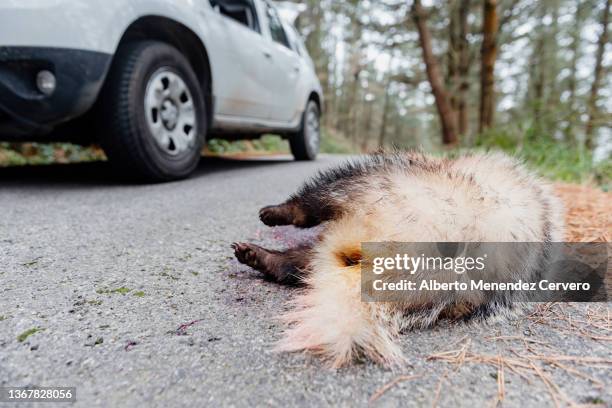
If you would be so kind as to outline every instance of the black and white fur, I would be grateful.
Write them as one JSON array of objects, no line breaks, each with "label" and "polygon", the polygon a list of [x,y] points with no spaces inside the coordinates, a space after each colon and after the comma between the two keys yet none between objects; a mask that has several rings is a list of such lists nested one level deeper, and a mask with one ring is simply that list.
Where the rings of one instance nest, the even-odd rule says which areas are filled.
[{"label": "black and white fur", "polygon": [[[468,295],[419,293],[403,302],[366,303],[361,301],[360,282],[361,242],[561,242],[563,235],[563,213],[559,202],[548,185],[528,171],[518,161],[500,153],[471,154],[452,159],[431,157],[417,152],[379,152],[322,172],[306,183],[283,204],[262,208],[260,218],[267,226],[293,225],[302,229],[324,224],[321,234],[313,244],[282,251],[268,250],[252,244],[238,243],[233,245],[237,259],[280,283],[304,285],[304,290],[292,301],[293,311],[283,316],[289,326],[279,346],[279,350],[292,351],[307,350],[321,355],[336,367],[349,363],[357,357],[365,357],[386,365],[403,362],[402,352],[395,339],[401,331],[409,328],[430,326],[443,317],[459,318],[486,317],[508,308],[517,300],[506,294],[472,293]],[[547,246],[527,246],[524,253],[504,253],[495,269],[500,278],[519,275],[527,280],[534,279]]]}]

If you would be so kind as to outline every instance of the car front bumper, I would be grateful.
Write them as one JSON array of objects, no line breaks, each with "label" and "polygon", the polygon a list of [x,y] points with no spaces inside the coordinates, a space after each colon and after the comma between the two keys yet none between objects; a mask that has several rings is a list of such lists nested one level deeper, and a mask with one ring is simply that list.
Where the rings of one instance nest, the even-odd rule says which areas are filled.
[{"label": "car front bumper", "polygon": [[[48,133],[57,125],[85,113],[96,101],[112,59],[112,55],[91,51],[42,47],[0,47],[0,140],[28,139],[27,137]],[[47,96],[38,89],[36,77],[43,70],[49,71],[55,76],[56,82],[55,92]]]}]

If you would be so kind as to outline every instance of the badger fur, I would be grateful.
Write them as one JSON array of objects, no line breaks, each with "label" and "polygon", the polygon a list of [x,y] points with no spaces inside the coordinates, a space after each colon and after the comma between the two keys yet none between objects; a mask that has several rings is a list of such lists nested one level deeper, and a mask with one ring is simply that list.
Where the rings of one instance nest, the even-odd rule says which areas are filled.
[{"label": "badger fur", "polygon": [[[554,242],[563,240],[562,208],[548,186],[524,168],[518,161],[500,153],[470,154],[453,159],[432,157],[416,152],[378,152],[322,172],[306,183],[283,204],[263,208],[260,212],[261,221],[268,226],[293,225],[302,229],[324,224],[315,243],[281,251],[268,250],[252,244],[237,243],[233,245],[237,259],[279,283],[303,285],[303,289],[292,302],[292,311],[281,317],[287,322],[287,329],[277,348],[283,351],[309,351],[322,356],[335,368],[344,365],[355,359],[364,357],[385,365],[401,364],[403,357],[397,339],[400,332],[409,328],[430,326],[442,317],[459,318],[486,317],[512,307],[514,299],[504,294],[496,295],[477,293],[465,298],[450,294],[444,296],[420,294],[404,302],[386,302],[370,303],[361,301],[360,251],[362,242]],[[543,256],[544,247],[534,246],[525,253],[506,254],[515,263],[500,269],[498,273],[535,279],[537,260]]]}]

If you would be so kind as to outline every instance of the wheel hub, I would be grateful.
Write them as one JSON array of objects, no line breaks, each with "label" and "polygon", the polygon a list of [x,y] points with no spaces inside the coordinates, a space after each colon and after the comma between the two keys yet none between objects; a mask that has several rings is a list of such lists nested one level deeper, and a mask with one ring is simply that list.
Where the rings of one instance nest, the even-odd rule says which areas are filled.
[{"label": "wheel hub", "polygon": [[162,104],[160,114],[163,126],[168,130],[172,130],[176,127],[179,117],[179,111],[175,103],[171,99],[166,99]]},{"label": "wheel hub", "polygon": [[161,149],[166,153],[172,155],[177,155],[190,149],[195,145],[197,132],[197,119],[192,95],[186,83],[179,75],[169,68],[161,68],[151,76],[146,88],[144,105],[147,124],[151,134]]},{"label": "wheel hub", "polygon": [[316,108],[309,108],[306,118],[306,122],[307,142],[311,151],[314,152],[318,152],[320,144],[320,126],[319,117]]}]

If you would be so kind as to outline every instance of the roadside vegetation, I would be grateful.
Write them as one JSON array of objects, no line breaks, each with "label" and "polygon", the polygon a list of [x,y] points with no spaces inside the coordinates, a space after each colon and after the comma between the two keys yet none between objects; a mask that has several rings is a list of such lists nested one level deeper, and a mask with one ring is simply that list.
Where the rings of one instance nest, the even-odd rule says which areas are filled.
[{"label": "roadside vegetation", "polygon": [[[0,167],[7,167],[33,165],[64,164],[82,162],[104,161],[106,158],[101,148],[95,146],[85,147],[67,143],[54,143],[50,144],[34,143],[0,143]],[[253,140],[244,140],[232,142],[221,139],[211,139],[204,151],[204,155],[217,156],[237,156],[283,154],[291,154],[288,142],[277,136],[265,135],[259,139]],[[348,140],[336,132],[324,130],[321,145],[321,153],[338,154],[353,154],[357,152]]]},{"label": "roadside vegetation", "polygon": [[[520,157],[545,177],[566,182],[594,184],[609,192],[612,178],[612,135],[610,126],[611,84],[609,72],[609,36],[610,0],[556,1],[519,0],[435,2],[392,0],[377,2],[362,0],[305,0],[307,6],[296,22],[297,29],[301,32],[322,84],[325,102],[322,120],[322,153],[353,154],[384,148],[420,148],[425,151],[445,154],[474,149],[500,149]],[[104,159],[103,151],[64,144],[0,144],[0,166],[63,163]],[[259,140],[232,142],[212,139],[205,150],[207,155],[240,156],[290,153],[288,143],[278,137],[265,136]]]},{"label": "roadside vegetation", "polygon": [[[307,7],[295,23],[302,34],[322,84],[325,102],[322,127],[323,133],[321,149],[323,153],[350,154],[370,151],[380,148],[421,148],[425,151],[448,153],[470,149],[500,149],[522,158],[545,177],[566,182],[596,184],[609,191],[612,177],[612,139],[609,126],[611,85],[607,72],[610,0],[568,1],[498,0],[461,0],[449,3],[391,0],[383,2],[337,0],[332,1],[306,0]],[[5,144],[0,144],[0,166],[40,164],[101,160],[105,157],[100,149],[85,149],[65,144]],[[289,144],[278,137],[265,136],[259,140],[232,142],[211,139],[204,154],[236,156],[289,153]]]},{"label": "roadside vegetation", "polygon": [[0,167],[24,166],[29,165],[67,164],[69,163],[98,161],[105,160],[105,156],[102,150],[96,147],[84,147],[67,143],[54,143],[50,144],[32,143],[10,143],[4,142],[0,144]]},{"label": "roadside vegetation", "polygon": [[[605,191],[612,190],[612,160],[595,161],[592,152],[582,144],[557,140],[537,130],[531,129],[524,132],[515,132],[505,129],[490,129],[485,132],[464,143],[460,147],[448,149],[443,146],[434,147],[429,149],[444,154],[455,154],[461,151],[476,149],[487,150],[501,150],[521,158],[530,166],[546,178],[567,182],[596,185]],[[105,157],[103,151],[97,147],[85,147],[63,143],[48,144],[28,143],[21,144],[11,143],[0,143],[0,167],[34,165],[63,164],[81,162],[104,161]],[[289,154],[289,143],[277,136],[267,135],[260,139],[231,142],[224,140],[214,139],[209,142],[204,153],[209,156],[233,157],[256,156],[278,154]],[[332,154],[357,154],[361,152],[351,141],[332,129],[322,131],[321,152]]]},{"label": "roadside vegetation", "polygon": [[499,149],[522,159],[531,167],[544,177],[554,180],[573,183],[598,185],[605,191],[609,191],[612,187],[612,160],[606,159],[596,161],[592,151],[586,148],[583,144],[556,140],[547,134],[540,132],[536,129],[530,129],[522,133],[513,133],[505,130],[491,129],[478,136],[475,141],[474,147],[480,149]]}]

